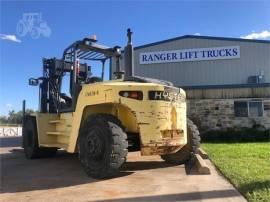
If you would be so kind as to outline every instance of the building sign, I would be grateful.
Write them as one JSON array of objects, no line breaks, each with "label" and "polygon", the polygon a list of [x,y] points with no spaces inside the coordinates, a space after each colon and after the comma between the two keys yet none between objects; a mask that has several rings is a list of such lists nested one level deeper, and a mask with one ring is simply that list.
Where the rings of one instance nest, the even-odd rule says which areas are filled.
[{"label": "building sign", "polygon": [[240,58],[240,47],[238,46],[228,46],[226,47],[202,48],[190,49],[174,50],[166,51],[150,52],[140,53],[140,64],[166,63],[174,62],[195,61],[209,60],[226,59],[231,59]]}]

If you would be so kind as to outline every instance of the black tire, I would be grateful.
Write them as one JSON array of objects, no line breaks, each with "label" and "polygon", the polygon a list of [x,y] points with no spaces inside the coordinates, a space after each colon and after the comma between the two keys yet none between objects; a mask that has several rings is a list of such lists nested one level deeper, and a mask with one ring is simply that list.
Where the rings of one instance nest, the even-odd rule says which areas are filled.
[{"label": "black tire", "polygon": [[123,163],[126,161],[126,157],[128,152],[127,148],[128,148],[127,136],[123,129],[120,121],[115,117],[111,115],[103,114],[99,114],[90,116],[85,120],[80,130],[80,133],[78,145],[79,157],[84,169],[88,176],[98,179],[101,179],[115,176],[118,172]]},{"label": "black tire", "polygon": [[31,159],[43,157],[51,157],[55,155],[57,151],[57,148],[40,148],[38,145],[38,136],[37,132],[36,121],[35,117],[27,116],[25,119],[25,121],[23,131],[23,146],[25,155],[27,159]]},{"label": "black tire", "polygon": [[200,146],[200,140],[201,140],[197,126],[191,121],[192,120],[187,119],[187,144],[177,152],[172,154],[161,155],[161,158],[167,162],[173,164],[181,164],[185,163],[189,160],[191,159],[194,154],[198,153],[198,149]]}]

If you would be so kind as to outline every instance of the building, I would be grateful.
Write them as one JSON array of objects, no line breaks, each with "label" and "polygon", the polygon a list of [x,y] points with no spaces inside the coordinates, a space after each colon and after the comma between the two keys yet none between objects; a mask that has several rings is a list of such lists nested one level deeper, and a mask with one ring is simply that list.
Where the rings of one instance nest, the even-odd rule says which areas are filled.
[{"label": "building", "polygon": [[[134,52],[135,75],[154,78],[171,81],[174,85],[185,89],[187,93],[188,103],[188,115],[199,125],[202,130],[216,130],[229,128],[254,127],[259,127],[270,128],[270,41],[264,40],[252,40],[233,38],[214,37],[186,35],[179,37],[135,47]],[[112,73],[114,70],[114,64],[112,61]]]}]

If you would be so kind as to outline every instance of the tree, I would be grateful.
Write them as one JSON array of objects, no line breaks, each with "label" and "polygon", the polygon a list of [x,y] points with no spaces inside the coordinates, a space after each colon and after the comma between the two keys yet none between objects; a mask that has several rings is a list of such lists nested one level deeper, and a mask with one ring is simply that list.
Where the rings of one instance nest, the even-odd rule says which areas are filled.
[{"label": "tree", "polygon": [[[14,112],[16,111],[13,110],[9,111],[8,116],[0,116],[0,124],[20,124],[22,123],[22,119],[23,115],[22,111]],[[34,113],[35,111],[31,109],[26,109],[26,112],[24,113],[29,114]]]},{"label": "tree", "polygon": [[4,116],[0,116],[0,124],[7,124],[8,122],[8,117]]}]

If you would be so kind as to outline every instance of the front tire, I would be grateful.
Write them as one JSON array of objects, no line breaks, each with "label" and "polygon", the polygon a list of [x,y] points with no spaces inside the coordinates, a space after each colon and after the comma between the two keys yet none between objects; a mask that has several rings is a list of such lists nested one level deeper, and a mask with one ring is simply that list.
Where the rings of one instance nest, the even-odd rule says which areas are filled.
[{"label": "front tire", "polygon": [[167,162],[173,164],[181,164],[185,163],[189,160],[191,159],[192,155],[197,153],[200,146],[200,137],[199,132],[197,127],[191,120],[187,119],[187,144],[177,152],[172,154],[161,155],[161,158]]},{"label": "front tire", "polygon": [[80,135],[78,144],[79,156],[81,162],[87,175],[95,178],[100,179],[114,176],[118,173],[119,169],[125,161],[128,152],[127,147],[128,147],[127,136],[123,129],[122,125],[118,119],[111,115],[103,114],[89,116],[84,122],[82,127],[80,131]]},{"label": "front tire", "polygon": [[23,131],[23,146],[25,155],[27,159],[33,159],[43,157],[51,157],[55,155],[57,151],[57,148],[40,148],[38,144],[38,136],[37,132],[36,121],[35,117],[31,116],[26,116]]}]

